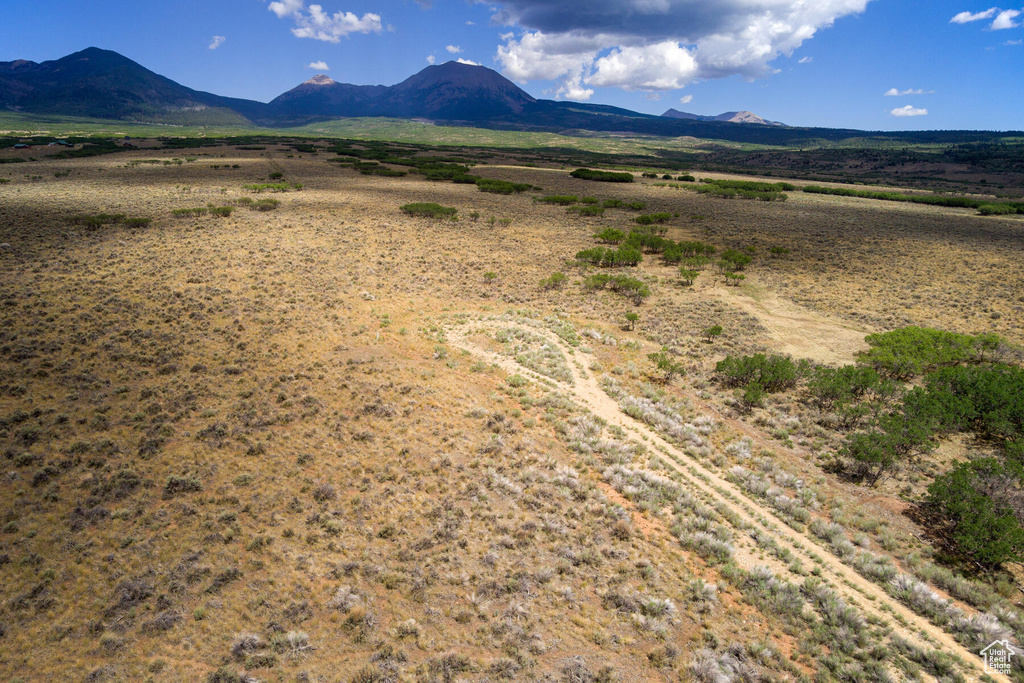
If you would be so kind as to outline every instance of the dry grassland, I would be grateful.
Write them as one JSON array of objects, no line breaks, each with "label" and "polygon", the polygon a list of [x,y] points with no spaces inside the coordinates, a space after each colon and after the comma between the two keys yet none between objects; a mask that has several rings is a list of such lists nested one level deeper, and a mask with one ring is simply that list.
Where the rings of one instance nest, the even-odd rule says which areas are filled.
[{"label": "dry grassland", "polygon": [[[875,598],[840,573],[839,560],[790,540],[807,523],[759,499],[698,486],[740,464],[757,469],[819,521],[846,525],[859,551],[878,553],[906,573],[926,564],[931,551],[903,511],[920,491],[912,474],[868,492],[824,474],[818,463],[839,441],[800,405],[775,401],[742,420],[707,377],[724,354],[773,349],[825,363],[850,363],[865,334],[912,323],[966,332],[993,331],[1024,344],[1021,220],[977,217],[974,212],[795,193],[784,203],[726,201],[644,181],[623,186],[574,180],[562,169],[478,165],[477,175],[534,184],[543,192],[647,202],[647,211],[673,212],[666,237],[757,250],[742,288],[726,287],[709,267],[690,288],[654,256],[635,270],[654,292],[640,307],[608,290],[593,294],[580,285],[586,273],[566,263],[604,227],[627,229],[636,212],[609,208],[601,218],[582,218],[522,195],[487,195],[468,185],[366,176],[282,146],[257,152],[214,147],[181,164],[129,163],[183,155],[149,149],[88,159],[0,166],[0,295],[0,680],[176,681],[615,680],[802,680],[824,671],[857,679],[978,676],[977,661],[942,665],[955,641],[879,589]],[[602,382],[612,403],[643,396],[682,431],[663,446],[664,429],[594,412],[581,399],[584,379]],[[654,382],[647,354],[664,346],[679,354],[691,373],[668,387]],[[270,197],[281,201],[275,210],[175,218],[172,211]],[[400,205],[431,201],[458,208],[457,222],[406,217]],[[153,219],[143,228],[113,222],[93,230],[71,219],[103,213]],[[273,172],[302,190],[254,196],[241,186],[266,181]],[[543,290],[537,283],[558,270],[570,276],[563,289]],[[714,344],[701,341],[701,331],[718,323],[725,332]],[[640,313],[634,331],[622,330],[625,312]],[[969,616],[978,608],[940,589]],[[769,258],[772,246],[790,248],[788,257]]]}]

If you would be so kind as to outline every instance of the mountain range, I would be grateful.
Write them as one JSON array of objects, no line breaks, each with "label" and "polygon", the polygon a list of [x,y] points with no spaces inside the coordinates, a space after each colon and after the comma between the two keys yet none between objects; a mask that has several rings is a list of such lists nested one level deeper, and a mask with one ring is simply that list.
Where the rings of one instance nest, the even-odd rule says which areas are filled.
[{"label": "mountain range", "polygon": [[569,130],[613,131],[673,136],[698,134],[704,137],[723,137],[707,130],[695,130],[685,124],[737,122],[768,125],[763,119],[752,114],[705,117],[670,110],[660,117],[604,105],[536,99],[497,72],[485,67],[455,62],[430,66],[394,86],[344,84],[320,74],[266,103],[227,97],[188,88],[154,72],[115,52],[92,47],[59,59],[40,63],[24,60],[0,63],[0,109],[44,115],[60,115],[190,125],[248,125],[286,127],[343,117],[379,116],[401,118],[423,118],[442,123],[509,129],[562,131]]},{"label": "mountain range", "polygon": [[774,145],[804,144],[871,136],[898,137],[925,142],[960,141],[987,134],[959,131],[924,131],[896,134],[841,129],[789,127],[742,110],[709,117],[670,109],[659,117],[608,105],[536,99],[497,72],[482,66],[453,62],[430,66],[394,86],[343,84],[320,74],[266,103],[193,90],[153,72],[116,52],[92,47],[59,59],[40,63],[24,60],[0,63],[0,110],[46,115],[60,115],[185,125],[254,126],[290,127],[342,117],[424,118],[438,123],[499,129],[575,133],[586,131],[677,137],[684,136]]}]

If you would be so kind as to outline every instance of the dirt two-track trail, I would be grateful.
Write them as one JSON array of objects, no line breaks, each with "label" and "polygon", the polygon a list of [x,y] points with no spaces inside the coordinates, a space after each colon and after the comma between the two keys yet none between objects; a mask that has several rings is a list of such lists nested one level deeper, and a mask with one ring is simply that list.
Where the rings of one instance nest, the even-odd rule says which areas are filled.
[{"label": "dirt two-track trail", "polygon": [[[617,425],[674,457],[661,460],[680,475],[684,485],[711,498],[718,504],[725,505],[746,524],[774,537],[778,544],[808,566],[818,566],[835,591],[846,601],[868,615],[874,615],[889,623],[902,619],[904,626],[894,623],[893,627],[906,639],[925,649],[939,649],[958,656],[965,665],[964,675],[969,680],[980,680],[981,675],[979,655],[966,649],[948,633],[917,614],[887,593],[884,589],[846,565],[815,537],[792,529],[766,505],[750,496],[713,469],[688,456],[645,424],[628,416],[600,386],[596,377],[587,370],[583,352],[566,344],[555,334],[538,327],[531,327],[531,332],[542,336],[565,354],[573,377],[572,384],[545,377],[545,381],[555,381],[562,393],[610,425]],[[449,343],[498,365],[510,374],[535,375],[511,358],[483,348],[472,340],[471,335],[513,326],[511,322],[491,321],[473,321],[448,330]],[[767,563],[751,554],[737,552],[735,560],[746,569]],[[991,673],[991,679],[1009,682],[1009,677]]]}]

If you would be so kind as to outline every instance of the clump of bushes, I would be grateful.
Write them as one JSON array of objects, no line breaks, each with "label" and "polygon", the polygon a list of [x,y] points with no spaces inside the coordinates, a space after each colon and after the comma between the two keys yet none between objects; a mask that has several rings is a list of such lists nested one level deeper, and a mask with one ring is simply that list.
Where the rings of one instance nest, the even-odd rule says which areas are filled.
[{"label": "clump of bushes", "polygon": [[401,206],[400,210],[410,216],[434,218],[439,218],[456,219],[457,209],[453,207],[445,207],[439,204],[430,202],[419,202],[417,203],[411,203]]},{"label": "clump of bushes", "polygon": [[604,267],[613,267],[636,266],[643,260],[641,252],[635,248],[624,245],[618,249],[612,249],[601,247],[595,247],[581,251],[576,254],[576,260]]},{"label": "clump of bushes", "polygon": [[598,273],[587,277],[583,284],[587,288],[593,290],[608,288],[632,299],[635,305],[639,305],[643,300],[651,295],[651,290],[647,284],[635,278],[623,275],[610,275],[602,273]]},{"label": "clump of bushes", "polygon": [[548,277],[541,280],[540,283],[541,288],[546,290],[561,289],[568,278],[563,272],[556,272]]},{"label": "clump of bushes", "polygon": [[616,172],[595,170],[586,168],[579,168],[571,172],[571,177],[587,180],[605,182],[612,182],[629,183],[634,181],[634,177],[631,173],[623,172]]},{"label": "clump of bushes", "polygon": [[613,228],[607,228],[599,232],[594,234],[593,237],[603,242],[610,244],[618,244],[626,239],[626,233],[620,230]]},{"label": "clump of bushes", "polygon": [[177,218],[194,217],[198,217],[206,214],[209,210],[205,207],[193,207],[189,208],[172,209],[172,215]]},{"label": "clump of bushes", "polygon": [[910,326],[884,333],[868,335],[864,340],[873,348],[860,354],[859,362],[872,366],[880,372],[898,380],[904,380],[937,368],[957,365],[969,360],[981,361],[998,353],[1003,341],[998,335],[989,333],[976,336],[916,326]]},{"label": "clump of bushes", "polygon": [[568,206],[577,203],[580,199],[574,195],[550,195],[552,196],[538,197],[533,198],[535,202]]},{"label": "clump of bushes", "polygon": [[797,190],[796,186],[788,183],[772,183],[756,181],[722,180],[705,179],[700,180],[702,186],[690,188],[700,193],[727,198],[753,199],[765,201],[785,201],[788,197],[783,190]]},{"label": "clump of bushes", "polygon": [[510,195],[516,193],[521,193],[527,190],[534,189],[534,186],[528,183],[516,183],[508,181],[495,179],[479,178],[474,181],[480,191],[485,192],[506,195]]},{"label": "clump of bushes", "polygon": [[658,212],[656,213],[639,215],[633,220],[640,225],[648,225],[665,223],[672,218],[672,214],[667,212]]}]

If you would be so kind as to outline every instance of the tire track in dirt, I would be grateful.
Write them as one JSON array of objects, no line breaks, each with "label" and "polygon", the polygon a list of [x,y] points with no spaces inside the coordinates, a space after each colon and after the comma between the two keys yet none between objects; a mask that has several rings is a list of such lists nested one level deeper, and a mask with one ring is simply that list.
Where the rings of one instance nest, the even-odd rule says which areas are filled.
[{"label": "tire track in dirt", "polygon": [[[815,537],[792,529],[771,509],[697,460],[691,459],[649,427],[625,414],[616,402],[600,386],[596,378],[584,368],[578,353],[547,329],[510,321],[469,321],[448,331],[448,340],[460,348],[486,358],[511,374],[540,375],[520,365],[516,360],[481,347],[468,338],[469,328],[475,333],[519,326],[543,336],[565,355],[574,380],[572,385],[543,376],[544,382],[554,382],[560,390],[595,415],[644,439],[672,457],[661,459],[682,477],[685,484],[724,505],[743,522],[772,536],[781,547],[786,548],[806,565],[819,567],[834,589],[843,599],[866,614],[870,613],[893,625],[894,630],[918,646],[927,649],[937,648],[958,656],[965,665],[963,672],[967,680],[980,680],[979,656],[965,648],[948,633],[911,610],[886,592],[883,588],[844,563]],[[737,555],[736,560],[747,570],[755,564],[750,556]],[[992,673],[991,678],[1009,683],[1009,677]]]}]

